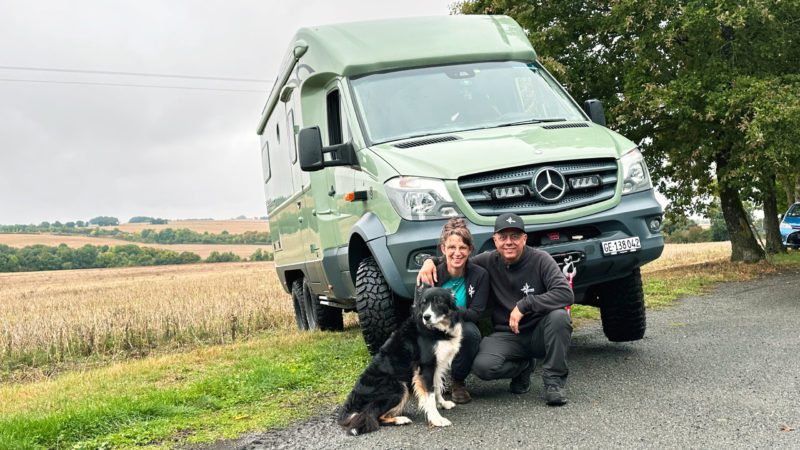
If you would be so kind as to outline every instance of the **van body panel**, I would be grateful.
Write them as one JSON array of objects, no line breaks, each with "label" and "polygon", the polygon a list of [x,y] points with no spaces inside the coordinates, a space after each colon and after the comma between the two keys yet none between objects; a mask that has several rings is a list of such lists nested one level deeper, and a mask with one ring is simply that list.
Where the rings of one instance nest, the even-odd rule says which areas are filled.
[{"label": "van body panel", "polygon": [[304,62],[319,72],[334,72],[347,77],[403,68],[476,61],[503,60],[536,60],[536,55],[524,32],[514,20],[505,16],[438,16],[434,17],[403,18],[320,26],[300,29],[293,42],[302,40],[308,44],[308,52],[303,58]]}]

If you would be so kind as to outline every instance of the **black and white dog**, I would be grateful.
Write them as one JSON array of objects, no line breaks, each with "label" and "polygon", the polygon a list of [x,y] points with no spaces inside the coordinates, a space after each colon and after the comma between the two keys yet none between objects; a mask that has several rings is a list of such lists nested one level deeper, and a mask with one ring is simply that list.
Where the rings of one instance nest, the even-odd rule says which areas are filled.
[{"label": "black and white dog", "polygon": [[357,381],[340,411],[338,422],[348,433],[355,435],[376,431],[381,424],[401,425],[411,423],[411,419],[402,415],[412,390],[419,408],[425,413],[429,425],[442,427],[451,425],[450,421],[440,415],[437,405],[445,409],[452,409],[456,403],[445,400],[442,395],[444,377],[460,347],[462,334],[461,316],[457,309],[452,291],[441,288],[417,289],[411,316],[390,336]]}]

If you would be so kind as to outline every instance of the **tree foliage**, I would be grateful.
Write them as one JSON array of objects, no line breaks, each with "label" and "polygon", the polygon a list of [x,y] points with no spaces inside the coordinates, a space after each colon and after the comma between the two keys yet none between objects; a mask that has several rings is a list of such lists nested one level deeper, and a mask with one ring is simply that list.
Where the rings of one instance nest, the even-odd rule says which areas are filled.
[{"label": "tree foliage", "polygon": [[98,216],[90,219],[89,224],[100,226],[114,226],[119,225],[119,221],[117,218],[108,216]]},{"label": "tree foliage", "polygon": [[259,248],[249,257],[249,261],[273,261],[274,257],[273,253],[264,250]]},{"label": "tree foliage", "polygon": [[751,232],[742,203],[768,187],[763,178],[770,172],[798,172],[799,134],[800,95],[797,64],[800,59],[800,1],[736,0],[587,0],[570,2],[506,0],[475,0],[455,5],[457,13],[506,14],[515,18],[528,32],[531,42],[544,63],[578,99],[601,98],[607,108],[609,125],[640,144],[662,192],[670,199],[672,207],[691,212],[704,212],[709,197],[716,194],[732,241],[732,260],[758,261],[764,255]]},{"label": "tree foliage", "polygon": [[215,244],[238,245],[262,245],[271,243],[270,233],[250,231],[240,234],[231,234],[225,231],[219,234],[214,234],[206,232],[200,233],[187,229],[176,229],[168,228],[158,231],[151,229],[145,229],[140,232],[124,232],[118,229],[88,228],[77,226],[71,222],[57,227],[56,223],[43,222],[39,225],[0,225],[0,233],[41,233],[90,236],[95,237],[110,237],[135,242],[170,244]]},{"label": "tree foliage", "polygon": [[[137,246],[131,244],[109,247],[88,245],[78,248],[71,248],[64,244],[54,247],[35,245],[22,248],[15,248],[5,245],[0,245],[0,272],[19,272],[53,270],[147,266],[199,263],[203,261],[200,256],[190,252],[176,252],[171,250]],[[231,252],[221,252],[214,251],[203,262],[210,263],[242,261],[241,257]],[[260,249],[251,256],[251,261],[271,261],[274,255]]]},{"label": "tree foliage", "polygon": [[111,247],[87,245],[74,249],[64,244],[55,247],[50,247],[43,245],[36,245],[18,249],[4,245],[0,245],[0,272],[12,272],[119,267],[198,263],[202,260],[195,253],[185,252],[180,253],[169,250],[151,248],[132,245],[124,245]]},{"label": "tree foliage", "polygon": [[133,216],[127,223],[139,223],[162,224],[167,224],[169,220],[159,218],[155,218],[147,216]]}]

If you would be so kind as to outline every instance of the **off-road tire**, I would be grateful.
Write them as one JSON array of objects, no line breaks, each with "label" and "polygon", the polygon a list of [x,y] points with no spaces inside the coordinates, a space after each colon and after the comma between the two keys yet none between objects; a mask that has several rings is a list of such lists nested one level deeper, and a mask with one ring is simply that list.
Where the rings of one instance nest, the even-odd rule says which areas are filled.
[{"label": "off-road tire", "polygon": [[646,330],[646,316],[643,290],[640,270],[637,268],[627,277],[606,283],[599,287],[598,292],[602,325],[604,333],[611,342],[623,342],[639,340],[643,338]]},{"label": "off-road tire", "polygon": [[297,279],[292,282],[291,291],[292,299],[296,323],[299,330],[303,331],[308,330],[308,323],[306,317],[304,291],[303,279]]},{"label": "off-road tire", "polygon": [[371,355],[375,355],[383,344],[398,325],[398,312],[393,293],[385,279],[374,257],[367,257],[359,264],[356,275],[356,307],[363,336],[368,349]]},{"label": "off-road tire", "polygon": [[303,280],[303,291],[305,302],[305,306],[306,320],[308,324],[308,329],[312,330],[333,331],[339,331],[343,330],[343,309],[320,304],[320,298],[310,290],[308,282]]}]

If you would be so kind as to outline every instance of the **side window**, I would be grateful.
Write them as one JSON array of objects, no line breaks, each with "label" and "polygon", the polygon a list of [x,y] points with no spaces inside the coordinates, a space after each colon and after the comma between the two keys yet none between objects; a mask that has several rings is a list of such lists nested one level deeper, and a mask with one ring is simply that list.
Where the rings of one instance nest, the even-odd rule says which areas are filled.
[{"label": "side window", "polygon": [[343,143],[342,120],[340,101],[340,94],[338,89],[335,89],[328,93],[326,98],[328,134],[328,145],[334,145]]},{"label": "side window", "polygon": [[271,170],[271,164],[269,150],[269,145],[267,140],[265,139],[264,143],[262,147],[262,165],[263,175],[265,183],[269,181],[272,177]]},{"label": "side window", "polygon": [[289,148],[291,163],[293,164],[297,162],[298,157],[297,153],[296,136],[294,131],[295,127],[294,115],[293,110],[290,110],[287,119],[288,148]]}]

